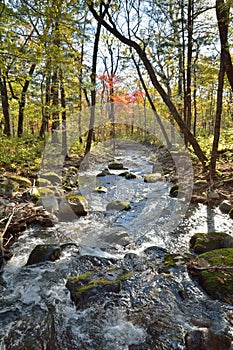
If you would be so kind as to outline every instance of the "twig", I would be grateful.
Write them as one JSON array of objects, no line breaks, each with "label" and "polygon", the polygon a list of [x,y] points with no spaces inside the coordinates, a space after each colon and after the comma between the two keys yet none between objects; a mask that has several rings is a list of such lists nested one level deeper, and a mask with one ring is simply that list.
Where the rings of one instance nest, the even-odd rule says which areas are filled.
[{"label": "twig", "polygon": [[2,233],[0,233],[0,246],[2,246],[2,243],[4,235],[6,232],[8,228],[13,217],[15,208],[13,208],[12,212],[8,220],[4,229]]}]

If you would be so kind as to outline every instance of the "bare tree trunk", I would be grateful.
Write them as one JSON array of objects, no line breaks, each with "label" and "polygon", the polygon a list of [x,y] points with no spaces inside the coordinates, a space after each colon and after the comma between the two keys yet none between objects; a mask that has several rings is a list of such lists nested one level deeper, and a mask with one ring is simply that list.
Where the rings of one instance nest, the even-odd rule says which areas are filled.
[{"label": "bare tree trunk", "polygon": [[48,124],[50,117],[50,112],[51,92],[51,60],[49,59],[48,58],[46,63],[45,78],[45,100],[44,107],[42,110],[42,122],[39,134],[41,136],[39,137],[44,137],[46,131],[48,131]]},{"label": "bare tree trunk", "polygon": [[134,41],[126,37],[118,31],[116,27],[112,25],[107,22],[95,11],[94,7],[93,2],[89,2],[88,6],[93,15],[96,20],[100,23],[110,32],[116,37],[123,43],[130,47],[134,48],[137,53],[141,59],[150,77],[152,83],[154,87],[158,92],[167,106],[175,120],[184,134],[187,139],[193,147],[195,153],[202,164],[205,169],[207,160],[207,159],[200,146],[195,138],[189,129],[188,130],[186,123],[182,119],[177,110],[175,106],[159,82],[156,76],[152,65],[147,57],[145,52],[141,46]]},{"label": "bare tree trunk", "polygon": [[61,100],[62,114],[62,154],[65,156],[67,156],[68,149],[67,148],[67,142],[66,117],[66,99],[64,85],[62,70],[61,68],[59,71],[60,89]]},{"label": "bare tree trunk", "polygon": [[21,137],[23,132],[24,113],[24,111],[26,103],[26,93],[27,93],[30,82],[30,79],[32,76],[36,67],[36,64],[32,64],[29,71],[29,77],[25,82],[21,93],[21,97],[19,101],[18,99],[19,106],[18,123],[18,129],[17,133],[18,137]]},{"label": "bare tree trunk", "polygon": [[220,135],[221,124],[222,106],[222,101],[224,82],[225,71],[225,67],[222,56],[221,54],[220,66],[218,78],[218,83],[217,100],[217,104],[215,121],[214,132],[214,138],[212,146],[211,158],[210,165],[210,173],[211,179],[213,178],[216,172],[216,164],[218,152],[218,146]]},{"label": "bare tree trunk", "polygon": [[229,49],[228,33],[229,21],[231,2],[229,1],[220,0],[216,0],[216,12],[218,23],[219,33],[221,45],[221,52],[228,80],[231,86],[232,92],[233,90],[233,66],[231,56]]},{"label": "bare tree trunk", "polygon": [[[4,119],[4,128],[3,132],[6,136],[11,137],[10,122],[9,105],[7,88],[6,79],[4,76],[0,76],[0,84],[1,98],[2,108]],[[1,70],[0,73],[1,75]]]}]

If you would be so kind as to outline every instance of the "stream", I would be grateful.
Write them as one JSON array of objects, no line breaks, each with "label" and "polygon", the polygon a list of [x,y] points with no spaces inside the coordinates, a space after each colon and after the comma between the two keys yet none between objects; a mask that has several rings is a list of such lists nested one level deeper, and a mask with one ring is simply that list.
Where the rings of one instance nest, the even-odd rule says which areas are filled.
[{"label": "stream", "polygon": [[[118,143],[115,152],[106,151],[104,155],[99,151],[91,160],[88,169],[80,167],[79,182],[79,190],[89,203],[88,215],[69,222],[60,222],[51,228],[32,227],[23,232],[12,247],[13,255],[0,278],[1,303],[0,314],[0,350],[7,350],[153,350],[172,350],[185,349],[185,334],[191,330],[207,326],[215,333],[221,333],[233,338],[233,306],[211,299],[188,273],[184,264],[180,264],[166,272],[162,270],[164,257],[168,254],[176,254],[182,256],[189,253],[189,240],[195,232],[222,231],[232,234],[232,220],[217,209],[212,209],[204,205],[189,206],[189,192],[186,198],[173,198],[168,195],[172,184],[166,176],[154,183],[144,182],[144,175],[152,172],[153,165],[157,162],[154,152],[140,144],[129,142],[124,144]],[[108,268],[117,265],[125,268],[133,273],[131,277],[123,282],[121,292],[111,293],[93,299],[83,308],[77,309],[70,298],[70,294],[65,285],[68,277],[78,275],[91,270]],[[30,266],[25,266],[30,253],[36,245],[46,243],[61,244],[74,241],[79,247],[71,246],[63,250],[59,260]],[[111,171],[112,175],[101,177],[95,177],[108,163],[114,157],[138,177],[128,180],[119,175],[119,170]],[[106,211],[106,204],[112,200],[120,200],[130,202],[131,209],[127,211]],[[107,193],[99,193],[94,190],[98,186],[105,186]],[[157,167],[163,172],[163,164],[158,163]]]}]

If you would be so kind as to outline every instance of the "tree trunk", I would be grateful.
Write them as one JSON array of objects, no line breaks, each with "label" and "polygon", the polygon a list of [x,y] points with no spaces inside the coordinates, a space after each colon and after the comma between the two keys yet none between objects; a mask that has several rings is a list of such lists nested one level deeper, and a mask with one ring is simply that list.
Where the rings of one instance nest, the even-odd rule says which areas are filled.
[{"label": "tree trunk", "polygon": [[228,34],[229,21],[230,11],[230,5],[231,7],[230,1],[218,0],[216,0],[216,12],[218,23],[219,33],[221,45],[221,53],[227,76],[229,82],[231,86],[232,92],[233,90],[233,68],[231,56],[229,49]]},{"label": "tree trunk", "polygon": [[160,127],[162,133],[166,142],[168,149],[171,148],[172,145],[169,139],[166,131],[154,104],[149,93],[146,85],[140,70],[140,68],[135,59],[134,55],[132,55],[132,58],[136,68],[140,81],[145,92],[148,100],[153,111],[154,111],[155,117]]},{"label": "tree trunk", "polygon": [[141,59],[148,73],[152,83],[154,87],[158,92],[167,106],[178,125],[193,148],[195,153],[205,169],[207,160],[207,159],[195,138],[191,132],[187,127],[186,123],[182,119],[173,103],[169,98],[167,94],[159,82],[156,76],[152,65],[147,57],[146,53],[141,47],[141,46],[134,41],[126,37],[118,31],[115,26],[111,25],[107,22],[95,11],[94,6],[92,1],[88,3],[89,8],[96,20],[100,23],[110,32],[116,37],[123,43],[130,47],[134,48],[137,53]]},{"label": "tree trunk", "polygon": [[18,129],[17,133],[18,137],[21,137],[23,133],[24,112],[24,111],[26,103],[26,93],[27,93],[30,82],[30,79],[32,76],[36,67],[36,64],[32,64],[29,71],[29,77],[25,82],[21,93],[21,97],[19,101],[18,100],[19,105],[18,124]]},{"label": "tree trunk", "polygon": [[60,88],[61,101],[62,113],[62,154],[65,156],[67,156],[68,149],[67,148],[67,139],[66,120],[66,99],[64,85],[62,70],[62,69],[59,70]]},{"label": "tree trunk", "polygon": [[222,106],[222,101],[224,82],[225,71],[225,67],[221,54],[220,66],[218,78],[218,83],[217,100],[217,104],[215,121],[214,132],[214,138],[212,146],[211,158],[210,165],[210,172],[211,180],[214,176],[216,171],[216,164],[218,152],[218,146],[220,135],[221,124]]},{"label": "tree trunk", "polygon": [[58,69],[59,68],[55,67],[52,78],[51,92],[52,98],[52,130],[51,128],[52,136],[52,141],[53,143],[57,143],[59,142],[57,132],[60,125],[59,114],[59,84],[58,73]]},{"label": "tree trunk", "polygon": [[186,121],[187,127],[191,131],[192,113],[191,92],[192,74],[191,75],[192,62],[193,39],[193,6],[194,8],[193,0],[189,0],[188,3],[188,35],[187,56],[187,80],[186,99],[187,117]]},{"label": "tree trunk", "polygon": [[[91,82],[93,86],[91,93],[91,111],[90,118],[89,127],[86,145],[85,151],[85,155],[86,155],[90,152],[91,148],[92,141],[94,133],[95,112],[96,96],[96,86],[95,88],[96,82],[96,77],[97,59],[99,43],[100,36],[101,30],[101,23],[99,22],[98,21],[95,36],[94,47],[93,51],[91,81]],[[100,17],[104,16],[104,14]],[[101,8],[102,10],[102,5]]]},{"label": "tree trunk", "polygon": [[48,124],[50,117],[50,112],[51,92],[51,60],[47,58],[45,74],[45,100],[44,107],[42,111],[42,122],[39,135],[40,135],[41,138],[45,136],[45,132],[48,131]]},{"label": "tree trunk", "polygon": [[[4,128],[3,132],[6,136],[11,137],[10,122],[9,105],[7,87],[6,80],[4,76],[0,76],[0,82],[1,98],[2,108],[4,119]],[[1,75],[1,71],[0,73]]]}]

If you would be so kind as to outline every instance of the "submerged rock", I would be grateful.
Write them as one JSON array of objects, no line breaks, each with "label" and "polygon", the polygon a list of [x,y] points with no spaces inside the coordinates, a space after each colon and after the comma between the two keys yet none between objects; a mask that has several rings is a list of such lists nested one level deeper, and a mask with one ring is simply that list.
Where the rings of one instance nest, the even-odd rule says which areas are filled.
[{"label": "submerged rock", "polygon": [[213,250],[223,248],[233,248],[233,237],[226,233],[222,232],[209,232],[207,233],[197,233],[192,236],[190,242],[190,248],[194,250],[195,253],[199,254],[207,252]]},{"label": "submerged rock", "polygon": [[233,248],[221,248],[223,249],[218,249],[207,252],[200,255],[188,263],[188,269],[191,274],[196,278],[197,278],[201,286],[205,291],[209,295],[214,299],[226,302],[233,305]]},{"label": "submerged rock", "polygon": [[115,232],[108,235],[104,237],[104,239],[107,243],[119,245],[124,246],[128,245],[130,242],[130,240],[129,235],[127,231],[118,231],[120,232]]},{"label": "submerged rock", "polygon": [[120,211],[124,210],[127,211],[131,209],[130,203],[125,201],[119,201],[115,200],[117,201],[112,201],[107,204],[106,209],[108,211],[112,211],[117,210],[115,211]]},{"label": "submerged rock", "polygon": [[185,336],[185,340],[186,350],[230,350],[231,346],[231,340],[228,336],[221,334],[214,334],[210,329],[206,328],[200,328],[202,329],[193,330],[189,331]]},{"label": "submerged rock", "polygon": [[73,276],[68,278],[66,285],[67,288],[70,292],[71,299],[77,307],[84,307],[91,297],[97,298],[106,293],[112,293],[110,292],[119,293],[122,286],[122,281],[132,276],[127,270],[119,267],[114,267],[104,271],[100,271],[94,270],[78,276]]},{"label": "submerged rock", "polygon": [[26,264],[27,266],[30,265],[36,264],[47,261],[54,261],[60,258],[61,250],[61,249],[58,245],[48,244],[42,244],[36,246],[31,253]]}]

